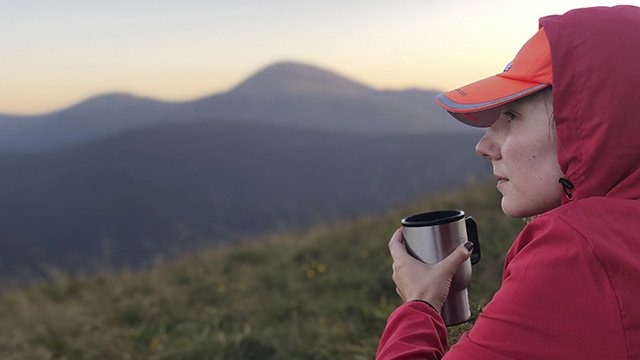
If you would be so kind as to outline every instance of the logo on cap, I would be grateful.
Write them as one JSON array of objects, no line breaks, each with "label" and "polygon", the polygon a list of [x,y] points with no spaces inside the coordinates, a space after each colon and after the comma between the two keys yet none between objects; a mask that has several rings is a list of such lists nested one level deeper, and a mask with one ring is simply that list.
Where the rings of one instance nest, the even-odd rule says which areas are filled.
[{"label": "logo on cap", "polygon": [[509,62],[505,67],[503,71],[504,72],[506,72],[510,70],[512,66],[512,62]]}]

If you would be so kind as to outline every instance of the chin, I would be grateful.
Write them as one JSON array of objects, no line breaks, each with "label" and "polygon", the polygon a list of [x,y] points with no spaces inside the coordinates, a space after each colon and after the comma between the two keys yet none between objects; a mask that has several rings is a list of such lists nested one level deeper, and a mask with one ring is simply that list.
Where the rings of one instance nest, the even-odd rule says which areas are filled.
[{"label": "chin", "polygon": [[522,219],[531,217],[540,214],[539,212],[533,211],[531,209],[527,209],[522,207],[514,206],[514,204],[510,204],[510,202],[503,197],[501,203],[501,207],[503,212],[509,217]]}]

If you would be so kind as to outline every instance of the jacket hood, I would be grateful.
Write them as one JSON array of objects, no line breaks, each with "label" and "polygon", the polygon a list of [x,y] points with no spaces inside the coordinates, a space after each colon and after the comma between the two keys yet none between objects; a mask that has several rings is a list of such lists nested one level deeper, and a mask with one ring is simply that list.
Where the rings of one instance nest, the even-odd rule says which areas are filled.
[{"label": "jacket hood", "polygon": [[617,6],[576,9],[561,15],[548,16],[540,19],[540,26],[544,28],[550,44],[553,70],[553,109],[555,118],[558,148],[558,161],[565,176],[573,185],[569,195],[563,197],[563,203],[594,196],[603,196],[630,199],[640,199],[640,8],[632,6]]}]

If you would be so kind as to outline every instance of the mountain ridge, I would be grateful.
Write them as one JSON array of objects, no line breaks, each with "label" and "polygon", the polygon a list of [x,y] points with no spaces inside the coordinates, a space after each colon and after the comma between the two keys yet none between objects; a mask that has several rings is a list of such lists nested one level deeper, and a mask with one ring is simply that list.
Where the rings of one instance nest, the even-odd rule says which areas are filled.
[{"label": "mountain ridge", "polygon": [[[486,164],[476,159],[472,149],[478,138],[473,134],[395,135],[367,136],[316,131],[290,127],[228,121],[215,123],[203,121],[131,130],[89,142],[46,152],[26,154],[0,154],[0,166],[5,174],[0,179],[0,262],[0,277],[15,273],[20,266],[49,264],[62,268],[89,268],[103,264],[106,257],[113,266],[134,266],[147,263],[155,257],[233,240],[239,236],[284,228],[298,228],[324,221],[383,209],[419,195],[488,175]],[[469,148],[462,155],[460,148]]]},{"label": "mountain ridge", "polygon": [[279,62],[260,69],[228,91],[214,94],[187,101],[169,102],[132,94],[117,92],[93,96],[74,105],[42,115],[28,116],[14,116],[0,115],[0,152],[26,152],[41,151],[79,143],[129,129],[163,125],[169,123],[196,121],[225,121],[229,120],[291,126],[318,130],[362,134],[464,132],[474,131],[452,120],[447,113],[434,103],[435,91],[415,89],[401,90],[377,90],[341,75],[316,66],[294,62]]}]

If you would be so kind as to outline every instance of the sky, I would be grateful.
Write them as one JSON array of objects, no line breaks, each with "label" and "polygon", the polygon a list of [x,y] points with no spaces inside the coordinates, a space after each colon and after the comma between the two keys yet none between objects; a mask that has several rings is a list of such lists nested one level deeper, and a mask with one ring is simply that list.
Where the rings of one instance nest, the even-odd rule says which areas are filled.
[{"label": "sky", "polygon": [[592,6],[612,6],[622,3],[612,1],[568,0],[564,1],[448,0],[325,0],[319,1],[275,0],[0,0],[0,114],[36,114],[57,110],[102,93],[122,92],[169,101],[184,101],[226,91],[263,67],[279,61],[296,61],[322,67],[378,89],[417,88],[447,90],[500,72],[538,28],[538,19],[544,15],[561,14],[573,8]]}]

